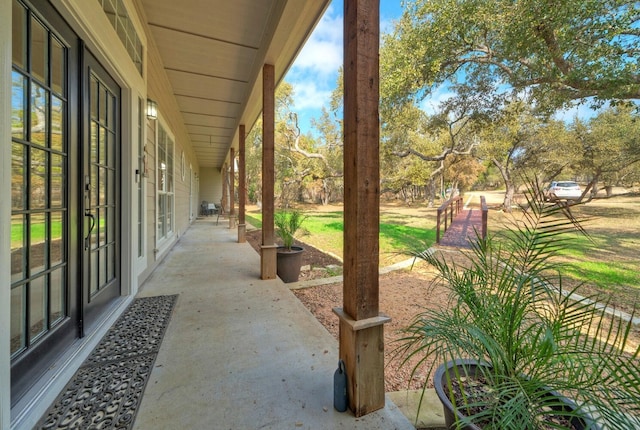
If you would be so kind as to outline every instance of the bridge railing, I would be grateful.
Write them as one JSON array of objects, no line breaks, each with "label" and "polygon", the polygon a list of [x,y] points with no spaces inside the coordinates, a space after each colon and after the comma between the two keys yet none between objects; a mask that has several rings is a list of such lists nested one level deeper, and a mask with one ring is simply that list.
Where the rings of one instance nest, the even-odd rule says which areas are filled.
[{"label": "bridge railing", "polygon": [[486,239],[488,228],[488,207],[486,203],[486,200],[484,196],[481,196],[480,199],[481,199],[482,221],[481,233],[483,239]]},{"label": "bridge railing", "polygon": [[[446,231],[453,221],[455,217],[462,209],[462,196],[456,196],[446,201],[438,208],[437,212],[436,243],[440,243],[440,238]],[[481,196],[480,198],[481,202],[482,222],[481,220],[481,234],[483,239],[486,239],[488,228],[488,208],[485,197]],[[444,224],[444,228],[442,228],[442,224]]]},{"label": "bridge railing", "polygon": [[454,217],[462,210],[462,196],[458,195],[449,199],[440,206],[437,210],[436,242],[436,243],[440,243],[441,231],[441,226],[444,220],[444,228],[442,234],[447,230],[449,226],[453,221]]}]

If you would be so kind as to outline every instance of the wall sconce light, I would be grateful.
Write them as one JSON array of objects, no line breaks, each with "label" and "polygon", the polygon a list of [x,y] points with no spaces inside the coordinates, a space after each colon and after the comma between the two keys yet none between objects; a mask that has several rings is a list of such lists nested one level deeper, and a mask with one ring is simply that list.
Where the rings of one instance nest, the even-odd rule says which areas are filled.
[{"label": "wall sconce light", "polygon": [[146,114],[148,119],[152,120],[156,120],[157,118],[158,109],[157,102],[151,99],[147,99],[147,103]]}]

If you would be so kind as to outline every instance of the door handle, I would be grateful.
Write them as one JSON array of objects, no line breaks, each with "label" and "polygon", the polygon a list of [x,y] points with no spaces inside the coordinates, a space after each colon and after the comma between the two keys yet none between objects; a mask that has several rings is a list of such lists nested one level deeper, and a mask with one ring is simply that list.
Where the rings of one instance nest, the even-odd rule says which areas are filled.
[{"label": "door handle", "polygon": [[86,211],[84,215],[85,217],[89,217],[90,219],[90,225],[89,230],[86,237],[84,239],[84,246],[85,250],[88,250],[89,248],[90,237],[93,229],[94,229],[95,225],[95,216],[90,212]]}]

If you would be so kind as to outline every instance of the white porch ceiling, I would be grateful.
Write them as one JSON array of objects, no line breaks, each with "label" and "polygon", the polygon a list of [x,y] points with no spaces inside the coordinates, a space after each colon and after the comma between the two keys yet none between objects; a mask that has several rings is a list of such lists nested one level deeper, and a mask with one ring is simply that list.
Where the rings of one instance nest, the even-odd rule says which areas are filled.
[{"label": "white porch ceiling", "polygon": [[165,70],[200,166],[221,168],[228,157],[230,147],[238,145],[238,125],[245,124],[248,132],[262,111],[262,68],[264,64],[274,64],[277,83],[281,80],[331,0],[142,0],[145,15],[153,38],[162,59]]}]

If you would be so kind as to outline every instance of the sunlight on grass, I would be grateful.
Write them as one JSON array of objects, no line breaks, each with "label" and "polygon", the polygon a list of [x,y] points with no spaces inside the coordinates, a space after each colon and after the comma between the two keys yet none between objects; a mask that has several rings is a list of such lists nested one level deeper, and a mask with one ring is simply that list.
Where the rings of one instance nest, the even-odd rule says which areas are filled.
[{"label": "sunlight on grass", "polygon": [[[390,264],[408,258],[405,254],[407,250],[415,248],[417,244],[429,246],[435,243],[435,230],[434,225],[427,225],[428,221],[420,221],[426,228],[416,227],[416,217],[396,215],[381,217],[379,248],[380,246],[381,263]],[[332,212],[306,212],[307,218],[302,227],[304,233],[298,235],[298,239],[321,250],[327,251],[342,257],[343,249],[343,213],[339,211]],[[247,222],[259,229],[262,225],[262,215],[258,213],[246,214]]]},{"label": "sunlight on grass", "polygon": [[[592,240],[576,234],[569,247],[558,257],[563,275],[588,284],[600,286],[604,290],[613,290],[621,286],[634,290],[640,289],[640,276],[637,269],[640,265],[638,230],[640,226],[640,198],[633,196],[621,196],[616,198],[599,200],[574,208],[575,212],[588,218],[585,227]],[[384,266],[406,259],[405,252],[419,248],[427,248],[435,243],[435,208],[413,207],[409,213],[408,208],[389,205],[380,208],[380,265]],[[302,241],[323,250],[341,256],[343,252],[343,212],[339,210],[325,212],[319,207],[307,206],[304,211],[308,218],[302,227],[309,233],[298,237]],[[494,234],[504,229],[506,220],[517,212],[508,215],[497,211],[489,211],[489,233]],[[261,229],[261,212],[247,212],[247,222]]]},{"label": "sunlight on grass", "polygon": [[563,273],[583,282],[592,282],[597,279],[598,285],[607,289],[612,289],[612,287],[623,285],[636,288],[640,287],[640,275],[637,270],[631,264],[627,265],[619,262],[573,261],[564,267]]}]

